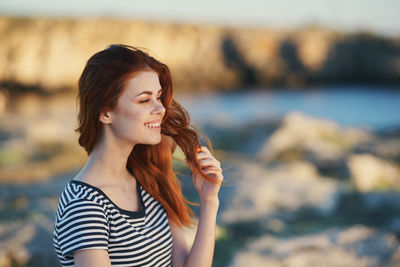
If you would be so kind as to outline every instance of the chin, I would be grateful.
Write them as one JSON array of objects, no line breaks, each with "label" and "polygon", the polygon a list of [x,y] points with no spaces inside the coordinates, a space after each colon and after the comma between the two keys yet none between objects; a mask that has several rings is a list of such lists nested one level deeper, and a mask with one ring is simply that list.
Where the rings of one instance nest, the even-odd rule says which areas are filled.
[{"label": "chin", "polygon": [[161,141],[161,136],[159,139],[153,140],[149,142],[147,142],[147,144],[152,145],[156,145],[160,143]]}]

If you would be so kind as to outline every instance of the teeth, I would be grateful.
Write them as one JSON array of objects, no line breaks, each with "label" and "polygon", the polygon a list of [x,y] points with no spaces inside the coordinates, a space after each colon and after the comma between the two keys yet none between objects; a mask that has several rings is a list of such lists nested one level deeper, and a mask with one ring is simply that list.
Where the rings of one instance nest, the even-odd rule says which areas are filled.
[{"label": "teeth", "polygon": [[160,123],[145,123],[145,126],[152,128],[159,127],[160,125]]}]

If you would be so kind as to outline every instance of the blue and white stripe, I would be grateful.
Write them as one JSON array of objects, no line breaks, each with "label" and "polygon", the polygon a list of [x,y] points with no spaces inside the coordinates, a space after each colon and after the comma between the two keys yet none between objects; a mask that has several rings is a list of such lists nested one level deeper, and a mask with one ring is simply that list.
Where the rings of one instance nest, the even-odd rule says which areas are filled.
[{"label": "blue and white stripe", "polygon": [[67,185],[59,200],[56,216],[53,235],[54,247],[62,266],[74,266],[73,253],[79,250],[88,249],[107,249],[112,266],[171,266],[172,237],[165,210],[160,203],[151,196],[139,185],[139,191],[144,210],[136,212],[127,211],[120,208],[111,201],[103,191],[96,187],[79,181],[72,180]]}]

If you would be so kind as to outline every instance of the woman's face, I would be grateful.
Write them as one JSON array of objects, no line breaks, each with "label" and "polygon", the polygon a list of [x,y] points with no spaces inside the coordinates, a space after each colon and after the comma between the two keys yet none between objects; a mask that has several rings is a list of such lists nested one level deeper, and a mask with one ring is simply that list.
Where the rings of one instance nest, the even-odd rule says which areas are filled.
[{"label": "woman's face", "polygon": [[115,136],[122,141],[126,141],[131,144],[158,144],[161,140],[161,129],[160,125],[165,112],[165,108],[162,104],[161,99],[162,90],[157,73],[149,70],[136,73],[132,78],[126,80],[124,90],[122,94],[119,98],[115,109],[110,112],[111,122],[111,128]]}]

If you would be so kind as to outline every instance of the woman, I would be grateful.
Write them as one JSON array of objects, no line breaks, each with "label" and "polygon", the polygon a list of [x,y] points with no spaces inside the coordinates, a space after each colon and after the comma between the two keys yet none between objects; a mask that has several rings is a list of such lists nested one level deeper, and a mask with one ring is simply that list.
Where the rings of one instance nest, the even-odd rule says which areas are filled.
[{"label": "woman", "polygon": [[[123,45],[111,45],[106,49],[95,54],[88,61],[79,80],[79,96],[80,108],[78,118],[79,143],[89,154],[88,160],[83,168],[66,186],[59,200],[54,229],[54,247],[63,266],[184,266],[211,266],[214,247],[216,217],[219,204],[218,193],[223,177],[219,162],[215,159],[207,148],[199,145],[198,134],[189,126],[189,117],[185,110],[173,99],[171,75],[167,66],[134,47]],[[172,154],[177,144],[185,154],[187,164],[192,171],[194,185],[200,196],[200,214],[197,231],[193,245],[190,250],[185,242],[182,227],[192,225],[192,212],[186,205],[179,183],[172,169]]]}]

